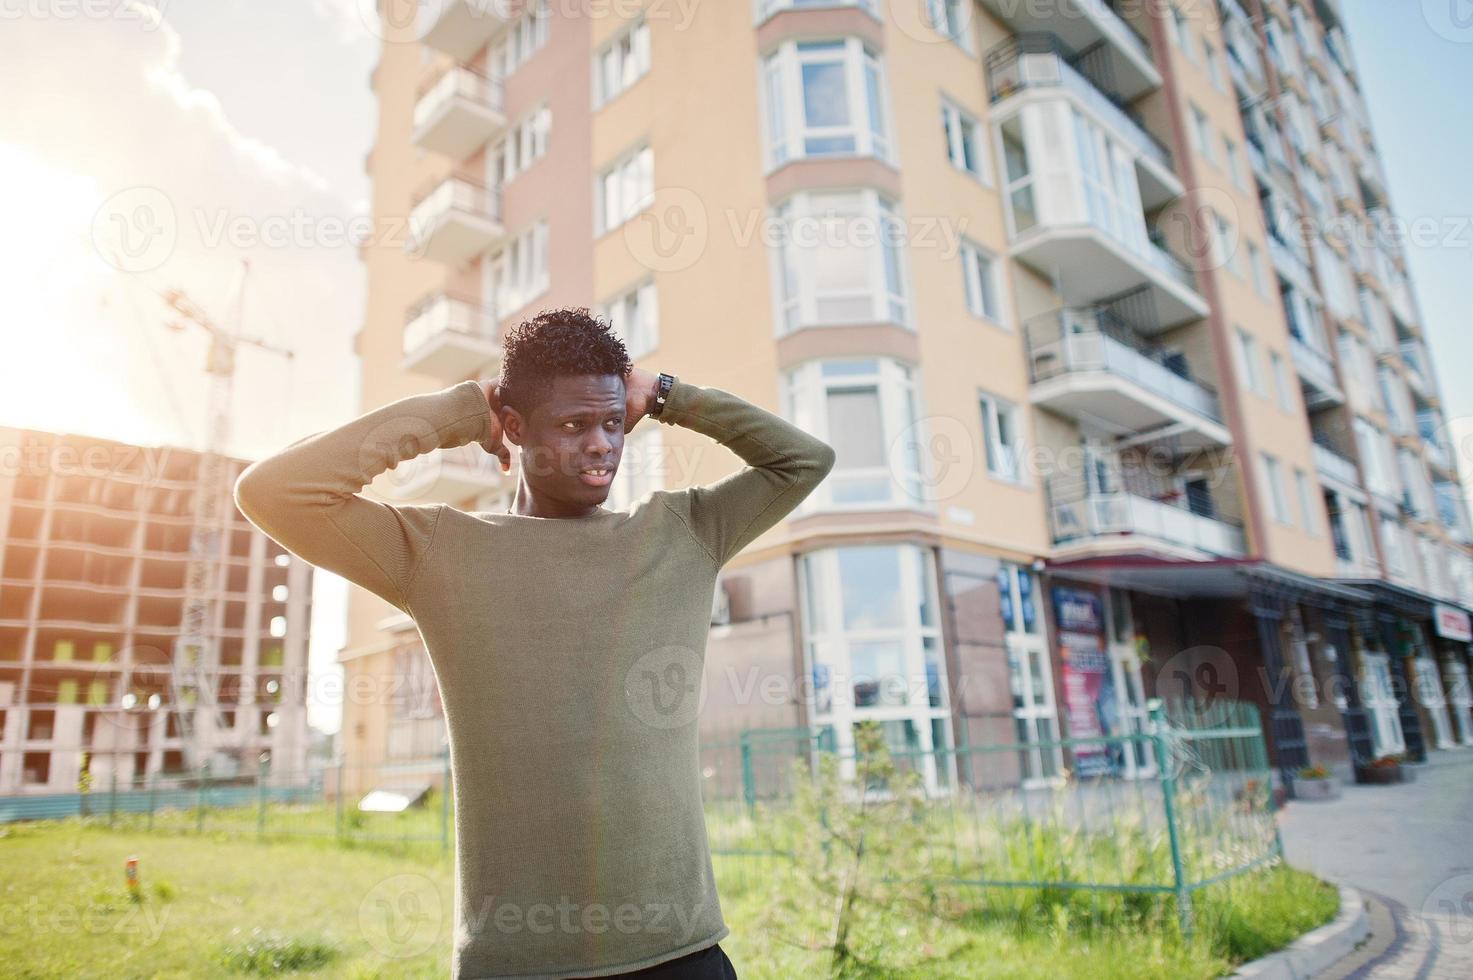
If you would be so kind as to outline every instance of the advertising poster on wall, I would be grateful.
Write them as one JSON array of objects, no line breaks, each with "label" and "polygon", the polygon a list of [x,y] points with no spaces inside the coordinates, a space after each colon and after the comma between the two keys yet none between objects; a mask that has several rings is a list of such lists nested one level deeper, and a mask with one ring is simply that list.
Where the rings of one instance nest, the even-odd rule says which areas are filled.
[{"label": "advertising poster on wall", "polygon": [[[1066,729],[1069,738],[1093,738],[1121,734],[1117,700],[1107,651],[1102,603],[1098,595],[1089,591],[1059,586],[1053,589],[1058,636],[1063,700],[1067,718]],[[1078,777],[1092,777],[1116,774],[1119,767],[1118,753],[1105,745],[1085,745],[1074,749]]]}]

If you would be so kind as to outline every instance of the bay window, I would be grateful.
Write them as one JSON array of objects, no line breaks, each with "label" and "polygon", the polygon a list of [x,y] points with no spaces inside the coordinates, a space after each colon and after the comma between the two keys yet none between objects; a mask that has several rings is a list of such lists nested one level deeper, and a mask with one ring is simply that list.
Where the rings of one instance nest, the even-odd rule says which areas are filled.
[{"label": "bay window", "polygon": [[805,669],[812,688],[812,719],[818,727],[831,729],[841,759],[853,753],[853,725],[868,720],[880,722],[894,751],[914,751],[928,788],[937,789],[951,784],[949,696],[941,637],[936,577],[931,553],[916,544],[849,546],[807,552],[800,561]]},{"label": "bay window", "polygon": [[892,159],[880,58],[857,38],[788,42],[767,58],[764,67],[764,86],[768,167],[772,170],[796,158],[842,156],[874,156],[886,161]]},{"label": "bay window", "polygon": [[922,500],[920,440],[917,434],[918,396],[914,368],[887,358],[849,358],[807,362],[786,375],[784,413],[794,424],[833,445],[837,461],[828,476],[800,506],[800,510],[913,506]]},{"label": "bay window", "polygon": [[872,190],[800,193],[780,204],[774,211],[779,238],[773,253],[773,281],[779,284],[776,322],[783,333],[803,327],[882,322],[909,325],[901,246],[905,230],[891,203]]}]

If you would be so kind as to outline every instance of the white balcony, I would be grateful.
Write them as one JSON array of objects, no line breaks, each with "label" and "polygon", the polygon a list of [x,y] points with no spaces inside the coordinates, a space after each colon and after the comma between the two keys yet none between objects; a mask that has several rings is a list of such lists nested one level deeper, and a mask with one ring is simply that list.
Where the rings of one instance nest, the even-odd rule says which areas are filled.
[{"label": "white balcony", "polygon": [[[1144,287],[1148,288],[1155,322],[1165,328],[1204,317],[1208,306],[1197,293],[1192,272],[1149,239],[1144,215],[1184,193],[1172,169],[1170,154],[1144,128],[1055,49],[1055,41],[1033,35],[1000,45],[987,56],[987,76],[995,114],[1007,138],[1021,145],[1006,187],[1013,255],[1057,284],[1063,300],[1070,307],[1087,306]],[[1097,145],[1104,140],[1133,156],[1128,178],[1104,190],[1086,179],[1083,161],[1094,155],[1076,142],[1083,136]],[[1075,126],[1075,112],[1090,122],[1087,127]]]},{"label": "white balcony", "polygon": [[462,160],[484,145],[506,126],[506,119],[502,109],[502,91],[500,81],[463,66],[455,66],[440,74],[424,87],[415,105],[413,120],[413,142],[422,149]]},{"label": "white balcony", "polygon": [[1405,340],[1400,343],[1398,349],[1402,359],[1407,368],[1407,378],[1409,386],[1419,395],[1424,398],[1434,397],[1435,393],[1430,372],[1429,364],[1423,344],[1417,340]]},{"label": "white balcony", "polygon": [[1108,72],[1123,99],[1131,100],[1158,88],[1162,83],[1146,40],[1104,0],[1062,0],[1047,4],[1019,2],[1015,0],[982,0],[983,6],[1009,26],[1014,34],[1048,33],[1056,36],[1065,47],[1075,52],[1094,51],[1093,56],[1103,60],[1102,70]]},{"label": "white balcony", "polygon": [[1068,310],[1035,319],[1028,324],[1028,349],[1032,384],[1030,401],[1061,415],[1089,422],[1119,436],[1171,434],[1185,450],[1231,445],[1231,433],[1224,426],[1216,393],[1182,373],[1184,362],[1174,359],[1177,369],[1167,366],[1168,356],[1164,351],[1153,352],[1124,329],[1112,328],[1109,316],[1101,311]]},{"label": "white balcony", "polygon": [[1120,492],[1087,497],[1071,502],[1053,503],[1051,513],[1054,538],[1057,545],[1082,545],[1095,542],[1147,550],[1183,551],[1202,557],[1242,557],[1246,552],[1246,539],[1242,527],[1214,518],[1194,513],[1184,508],[1130,493]]},{"label": "white balcony", "polygon": [[493,311],[473,301],[439,293],[425,299],[408,312],[403,338],[402,369],[450,383],[469,376],[500,356],[501,350],[496,338],[496,320]]},{"label": "white balcony", "polygon": [[1313,410],[1332,405],[1342,404],[1345,400],[1345,395],[1338,382],[1333,364],[1328,356],[1296,337],[1290,337],[1291,354],[1308,407]]},{"label": "white balcony", "polygon": [[1312,447],[1317,470],[1323,478],[1344,487],[1354,489],[1359,487],[1359,474],[1355,463],[1329,447],[1316,442]]},{"label": "white balcony", "polygon": [[516,4],[511,0],[437,0],[419,5],[418,32],[428,47],[446,53],[458,61],[467,61],[492,39],[509,22],[512,9]]},{"label": "white balcony", "polygon": [[406,250],[434,261],[454,266],[493,247],[503,239],[505,232],[500,220],[499,194],[490,188],[464,178],[448,177],[437,184],[414,204],[410,217],[411,240],[406,244]]}]

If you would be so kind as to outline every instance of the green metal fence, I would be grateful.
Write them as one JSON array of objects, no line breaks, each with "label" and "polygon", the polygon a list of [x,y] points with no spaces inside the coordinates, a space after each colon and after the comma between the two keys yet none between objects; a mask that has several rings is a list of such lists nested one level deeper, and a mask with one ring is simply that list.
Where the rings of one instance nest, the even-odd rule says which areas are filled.
[{"label": "green metal fence", "polygon": [[[1281,854],[1271,789],[1271,773],[1258,712],[1250,703],[1157,703],[1140,732],[1097,738],[974,744],[926,753],[903,747],[890,753],[900,770],[917,774],[927,795],[914,873],[959,888],[1069,890],[1173,897],[1184,928],[1190,930],[1193,892],[1276,860]],[[223,776],[201,770],[126,789],[109,782],[82,795],[0,798],[0,821],[79,815],[121,829],[425,844],[431,852],[449,853],[454,833],[448,757],[406,768],[330,766],[308,772],[255,771]],[[786,729],[749,731],[734,739],[702,745],[703,792],[713,864],[724,893],[774,881],[794,872],[794,802],[825,754],[851,769],[864,760],[838,754],[829,734]],[[385,785],[417,786],[414,804],[399,812],[365,812],[358,803],[368,791]]]},{"label": "green metal fence", "polygon": [[[1173,896],[1185,931],[1192,929],[1192,893],[1271,862],[1282,855],[1271,789],[1271,772],[1257,709],[1249,703],[1221,702],[1156,704],[1141,732],[1116,736],[973,745],[929,752],[891,748],[899,767],[918,773],[928,792],[926,854],[917,856],[914,872],[948,885],[993,889],[1079,890]],[[705,749],[709,835],[719,878],[738,881],[753,875],[782,874],[786,855],[764,828],[781,819],[793,799],[794,784],[822,753],[835,751],[808,730],[767,730]],[[859,760],[841,757],[853,770]]]}]

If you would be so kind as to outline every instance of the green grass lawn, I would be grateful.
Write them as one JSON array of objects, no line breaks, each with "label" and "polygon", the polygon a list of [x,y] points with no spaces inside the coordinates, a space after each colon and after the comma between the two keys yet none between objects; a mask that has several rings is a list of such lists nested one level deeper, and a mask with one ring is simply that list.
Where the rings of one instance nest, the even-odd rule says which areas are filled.
[{"label": "green grass lawn", "polygon": [[[309,812],[280,814],[273,809],[267,826],[321,829],[323,837],[256,840],[255,812],[211,816],[200,836],[189,813],[161,817],[151,833],[139,817],[120,817],[112,830],[105,817],[0,827],[0,858],[6,871],[0,890],[0,962],[7,977],[199,977],[299,972],[322,977],[443,977],[447,973],[452,915],[452,865],[436,841],[379,841],[341,845],[332,839],[333,819]],[[1190,940],[1181,937],[1170,900],[1092,898],[1089,893],[954,889],[937,892],[933,915],[888,915],[858,924],[867,964],[851,975],[879,978],[939,977],[1211,978],[1230,972],[1235,964],[1277,948],[1335,915],[1337,892],[1306,874],[1276,866],[1197,893],[1197,928]],[[770,857],[716,858],[716,870],[731,936],[722,942],[745,980],[827,977],[827,954],[806,947],[821,943],[825,923],[818,914],[773,916],[775,890],[800,887],[780,872],[785,863]],[[136,904],[127,897],[123,868],[130,854],[139,857],[143,898]],[[437,819],[432,811],[415,822],[392,824],[390,834],[432,835]]]}]

